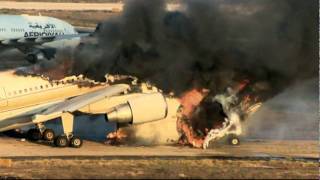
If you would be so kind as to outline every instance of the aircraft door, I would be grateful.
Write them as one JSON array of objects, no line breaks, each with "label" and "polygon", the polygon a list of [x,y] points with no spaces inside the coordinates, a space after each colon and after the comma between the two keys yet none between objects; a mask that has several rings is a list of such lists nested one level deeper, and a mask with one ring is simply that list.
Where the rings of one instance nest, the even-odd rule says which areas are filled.
[{"label": "aircraft door", "polygon": [[4,88],[0,87],[0,107],[4,107],[8,105],[8,104],[5,92]]}]

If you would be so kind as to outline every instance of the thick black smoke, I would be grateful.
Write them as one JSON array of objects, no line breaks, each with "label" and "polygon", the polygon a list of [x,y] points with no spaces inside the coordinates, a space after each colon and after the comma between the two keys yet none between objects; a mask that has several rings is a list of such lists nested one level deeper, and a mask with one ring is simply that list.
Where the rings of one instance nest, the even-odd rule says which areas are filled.
[{"label": "thick black smoke", "polygon": [[73,74],[83,74],[90,78],[98,80],[103,79],[106,73],[113,74],[126,74],[136,76],[142,80],[148,80],[166,91],[174,91],[178,94],[193,87],[205,87],[211,89],[213,93],[218,93],[224,90],[229,85],[244,79],[249,79],[252,83],[263,82],[272,88],[271,94],[278,93],[289,84],[298,79],[317,77],[318,37],[318,0],[261,0],[257,1],[249,0],[192,0],[182,1],[181,10],[172,12],[167,11],[165,2],[161,0],[129,0],[125,5],[123,14],[119,17],[114,18],[103,23],[96,35],[99,42],[95,45],[85,45],[75,52]]}]

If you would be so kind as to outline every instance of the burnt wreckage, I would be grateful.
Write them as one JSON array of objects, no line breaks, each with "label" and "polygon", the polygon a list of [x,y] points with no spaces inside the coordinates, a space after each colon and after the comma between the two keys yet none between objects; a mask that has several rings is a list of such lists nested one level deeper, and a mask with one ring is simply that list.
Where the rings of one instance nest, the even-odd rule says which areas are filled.
[{"label": "burnt wreckage", "polygon": [[[114,132],[108,133],[106,144],[116,145],[122,143],[134,143],[132,141],[138,141],[144,138],[139,133],[139,129],[146,128],[157,128],[161,129],[161,126],[170,127],[177,131],[177,136],[170,136],[171,140],[166,142],[172,142],[184,145],[189,145],[198,148],[208,148],[210,143],[227,136],[230,144],[237,145],[240,143],[238,136],[242,134],[242,123],[246,120],[248,116],[257,111],[262,104],[258,97],[245,93],[250,88],[248,79],[232,87],[229,87],[224,94],[212,95],[208,89],[200,88],[196,88],[186,92],[180,97],[175,97],[172,95],[166,95],[166,102],[162,103],[164,106],[157,106],[159,100],[153,102],[149,102],[148,106],[156,106],[153,112],[148,111],[140,112],[143,114],[137,115],[142,117],[150,113],[151,117],[157,111],[162,114],[169,110],[169,115],[163,116],[160,121],[155,122],[155,126],[142,125],[127,127],[123,127],[118,122],[118,129]],[[111,118],[126,119],[134,118],[124,111],[130,107],[134,106],[129,104],[117,107],[111,114]],[[141,83],[136,80],[131,84],[132,90],[143,92],[147,89],[150,91],[163,92],[148,83]],[[127,79],[125,76],[117,76],[119,78],[114,78],[115,76],[109,76],[108,79],[112,79],[113,83]],[[167,136],[161,133],[156,134],[152,134],[149,136]],[[176,101],[174,105],[168,101]],[[149,134],[144,134],[145,139]],[[170,128],[166,130],[169,134]]]}]

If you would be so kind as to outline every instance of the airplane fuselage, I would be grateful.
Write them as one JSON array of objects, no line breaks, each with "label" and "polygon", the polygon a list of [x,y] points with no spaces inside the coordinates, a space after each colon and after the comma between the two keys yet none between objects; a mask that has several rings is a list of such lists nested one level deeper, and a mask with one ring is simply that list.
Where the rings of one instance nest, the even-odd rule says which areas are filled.
[{"label": "airplane fuselage", "polygon": [[[34,38],[39,40],[37,41],[41,41],[41,38],[50,37],[61,35],[71,35],[78,34],[72,25],[64,21],[55,18],[42,16],[17,15],[0,15],[0,41],[4,41],[4,43],[10,43],[9,39],[10,40],[15,39],[19,41],[16,43],[28,43],[23,41],[28,38]],[[70,46],[75,46],[80,42],[80,38],[73,38],[66,40],[61,40],[45,43],[41,46],[47,47],[56,48],[62,48]],[[8,42],[5,41],[8,40]]]}]

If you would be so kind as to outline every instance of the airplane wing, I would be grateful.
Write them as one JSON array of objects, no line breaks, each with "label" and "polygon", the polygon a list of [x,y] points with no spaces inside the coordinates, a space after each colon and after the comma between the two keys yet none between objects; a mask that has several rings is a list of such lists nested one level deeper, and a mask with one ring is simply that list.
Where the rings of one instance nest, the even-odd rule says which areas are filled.
[{"label": "airplane wing", "polygon": [[69,112],[67,113],[72,113],[85,106],[100,100],[104,98],[113,96],[124,92],[128,90],[130,86],[123,84],[117,84],[119,85],[115,85],[104,88],[103,89],[92,92],[72,98],[52,105],[43,109],[39,112],[35,113],[32,118],[34,123],[38,123],[43,122],[59,117],[64,113]]},{"label": "airplane wing", "polygon": [[81,33],[86,33],[91,34],[95,32],[96,30],[96,28],[88,27],[82,27],[78,26],[76,27],[75,28],[75,29],[77,32],[83,34]]}]

